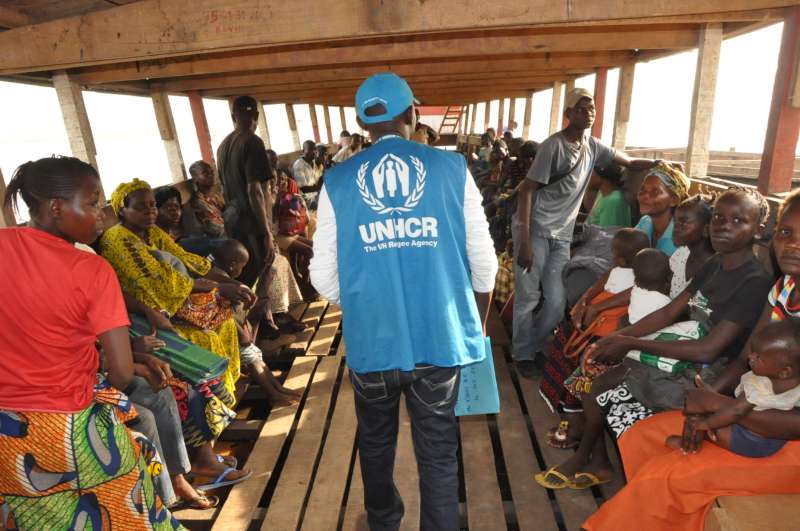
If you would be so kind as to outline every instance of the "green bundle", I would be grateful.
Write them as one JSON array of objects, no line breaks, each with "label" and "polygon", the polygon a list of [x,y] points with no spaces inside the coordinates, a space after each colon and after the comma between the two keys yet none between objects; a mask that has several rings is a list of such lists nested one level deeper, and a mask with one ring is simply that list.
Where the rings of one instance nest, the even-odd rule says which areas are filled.
[{"label": "green bundle", "polygon": [[[220,377],[227,370],[228,360],[190,342],[171,332],[158,330],[156,336],[166,343],[165,347],[152,353],[157,357],[168,363],[173,372],[192,384],[201,384]],[[145,318],[132,314],[129,332],[132,337],[150,335],[152,328]]]}]

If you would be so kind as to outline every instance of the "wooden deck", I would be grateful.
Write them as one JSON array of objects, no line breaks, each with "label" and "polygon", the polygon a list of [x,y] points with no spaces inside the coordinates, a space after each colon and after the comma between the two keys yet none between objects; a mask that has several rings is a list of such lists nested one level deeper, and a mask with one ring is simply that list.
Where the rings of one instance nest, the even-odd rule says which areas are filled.
[{"label": "wooden deck", "polygon": [[[295,313],[314,328],[299,337],[294,345],[306,349],[308,355],[298,357],[281,373],[288,387],[305,390],[300,404],[267,411],[260,389],[247,389],[238,407],[238,419],[224,432],[218,445],[220,451],[233,453],[254,472],[252,479],[235,487],[218,491],[223,503],[215,511],[182,511],[176,515],[191,530],[367,530],[356,444],[357,433],[352,390],[346,374],[344,343],[340,339],[341,310],[324,302],[294,308]],[[587,491],[546,491],[534,483],[532,475],[565,459],[566,453],[543,444],[546,430],[557,421],[538,395],[536,381],[518,378],[509,357],[509,339],[495,313],[490,322],[501,402],[501,414],[460,418],[460,511],[463,530],[575,530],[607,498],[621,486],[620,481]],[[402,529],[418,529],[419,512],[418,480],[408,417],[402,408],[394,478],[407,506]]]}]

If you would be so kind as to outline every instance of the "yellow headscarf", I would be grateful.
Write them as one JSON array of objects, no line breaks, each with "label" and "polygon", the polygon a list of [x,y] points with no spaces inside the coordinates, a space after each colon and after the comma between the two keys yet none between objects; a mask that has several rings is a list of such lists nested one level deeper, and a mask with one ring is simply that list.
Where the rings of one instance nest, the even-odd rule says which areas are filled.
[{"label": "yellow headscarf", "polygon": [[689,178],[679,169],[664,161],[660,161],[648,171],[647,176],[657,176],[670,191],[681,201],[688,197],[690,182]]},{"label": "yellow headscarf", "polygon": [[136,178],[134,178],[132,182],[122,183],[117,186],[111,196],[110,204],[115,214],[118,215],[123,207],[125,198],[133,192],[144,189],[151,189],[150,185],[146,182]]}]

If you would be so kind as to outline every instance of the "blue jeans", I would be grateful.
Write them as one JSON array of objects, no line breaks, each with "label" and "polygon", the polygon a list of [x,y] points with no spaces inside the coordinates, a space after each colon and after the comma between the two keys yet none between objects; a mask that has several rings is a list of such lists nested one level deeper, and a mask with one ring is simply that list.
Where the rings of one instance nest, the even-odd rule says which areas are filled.
[{"label": "blue jeans", "polygon": [[393,480],[394,461],[397,443],[399,404],[401,393],[405,393],[407,409],[411,421],[412,435],[419,475],[421,504],[420,527],[421,531],[457,531],[459,526],[457,449],[458,445],[457,423],[454,411],[460,380],[460,367],[445,368],[432,366],[420,366],[412,371],[391,370],[358,374],[350,370],[350,378],[353,385],[358,426],[358,446],[364,490],[364,499],[370,531],[398,530],[404,513],[403,503]]},{"label": "blue jeans", "polygon": [[[563,318],[566,304],[566,293],[562,278],[562,272],[569,259],[570,253],[570,241],[551,239],[532,234],[531,241],[533,256],[533,264],[530,271],[526,273],[516,262],[519,246],[519,229],[516,221],[512,226],[515,256],[514,266],[515,278],[515,294],[513,312],[513,331],[512,356],[515,361],[532,360],[535,353],[542,350],[544,341]],[[538,311],[534,314],[543,294],[544,300]]]}]

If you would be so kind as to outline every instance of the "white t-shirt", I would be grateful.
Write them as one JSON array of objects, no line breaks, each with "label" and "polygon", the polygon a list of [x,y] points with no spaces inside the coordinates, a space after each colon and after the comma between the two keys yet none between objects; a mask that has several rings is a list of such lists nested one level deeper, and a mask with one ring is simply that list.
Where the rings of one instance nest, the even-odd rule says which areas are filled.
[{"label": "white t-shirt", "polygon": [[616,294],[631,288],[634,286],[634,276],[632,268],[614,267],[611,271],[604,287],[604,290],[611,293]]},{"label": "white t-shirt", "polygon": [[634,285],[631,295],[630,302],[628,308],[628,319],[632,325],[651,313],[668,305],[671,301],[670,297],[660,292],[652,290],[646,290]]},{"label": "white t-shirt", "polygon": [[749,371],[741,377],[740,382],[735,391],[735,396],[738,397],[744,392],[747,402],[755,406],[753,410],[760,411],[774,409],[787,411],[800,406],[800,385],[783,393],[775,395],[771,380],[767,377],[755,375],[752,371]]}]

